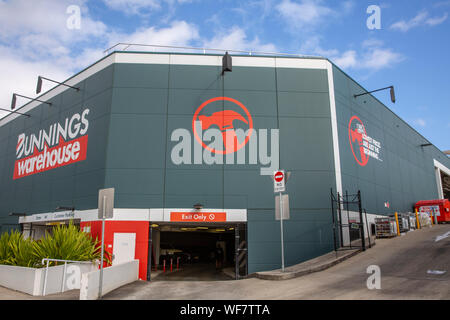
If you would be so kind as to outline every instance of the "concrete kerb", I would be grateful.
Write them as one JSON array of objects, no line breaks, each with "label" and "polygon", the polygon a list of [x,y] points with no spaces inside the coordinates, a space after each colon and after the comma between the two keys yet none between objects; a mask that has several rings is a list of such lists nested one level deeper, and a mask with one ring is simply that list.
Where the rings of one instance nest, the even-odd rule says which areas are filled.
[{"label": "concrete kerb", "polygon": [[286,268],[284,273],[281,269],[270,271],[258,272],[254,274],[257,278],[265,280],[286,280],[303,276],[311,273],[316,272],[322,271],[331,267],[347,259],[348,259],[362,251],[361,249],[356,249],[352,250],[347,250],[341,254],[342,255],[336,258],[336,252],[334,251],[326,254],[317,258],[304,262],[297,265]]}]

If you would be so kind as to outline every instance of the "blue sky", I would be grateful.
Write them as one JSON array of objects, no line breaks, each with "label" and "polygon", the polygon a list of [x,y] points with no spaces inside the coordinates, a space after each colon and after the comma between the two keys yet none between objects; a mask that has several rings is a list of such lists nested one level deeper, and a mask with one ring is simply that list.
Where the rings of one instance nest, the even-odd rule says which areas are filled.
[{"label": "blue sky", "polygon": [[[220,0],[51,0],[0,0],[0,107],[9,108],[12,91],[34,96],[36,77],[41,75],[63,80],[101,58],[104,50],[118,42],[125,42],[278,52],[322,56],[329,58],[368,90],[392,85],[396,87],[397,103],[391,104],[388,90],[374,94],[384,103],[425,137],[442,150],[450,150],[450,16],[450,0],[424,1],[375,1],[265,0],[243,1]],[[368,30],[366,22],[370,15],[366,11],[370,5],[378,5],[381,11],[381,29]],[[72,15],[66,11],[70,5],[79,6],[81,13],[80,28],[69,29],[66,22]],[[26,101],[19,99],[19,105]]]}]

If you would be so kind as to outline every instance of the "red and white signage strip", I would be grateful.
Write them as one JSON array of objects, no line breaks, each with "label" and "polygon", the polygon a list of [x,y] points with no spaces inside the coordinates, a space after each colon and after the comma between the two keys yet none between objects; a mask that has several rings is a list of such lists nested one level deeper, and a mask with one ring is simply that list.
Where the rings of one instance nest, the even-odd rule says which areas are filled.
[{"label": "red and white signage strip", "polygon": [[27,176],[50,170],[77,162],[82,161],[86,159],[88,140],[88,135],[66,142],[61,138],[60,143],[56,146],[48,149],[46,145],[41,153],[36,151],[31,156],[16,161],[15,164],[13,179],[18,179]]},{"label": "red and white signage strip", "polygon": [[170,217],[170,222],[226,222],[226,212],[208,212],[171,212]]}]

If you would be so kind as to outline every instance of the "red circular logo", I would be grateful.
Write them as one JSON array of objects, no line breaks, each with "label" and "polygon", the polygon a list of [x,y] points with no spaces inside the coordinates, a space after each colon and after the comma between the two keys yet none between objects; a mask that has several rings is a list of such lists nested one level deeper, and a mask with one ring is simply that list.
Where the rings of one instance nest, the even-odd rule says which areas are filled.
[{"label": "red circular logo", "polygon": [[[193,133],[196,139],[202,146],[204,148],[214,153],[223,154],[233,153],[237,151],[247,144],[251,136],[253,129],[253,120],[247,108],[240,102],[232,98],[226,97],[218,97],[208,100],[200,105],[194,114],[192,122]],[[202,130],[207,130],[213,125],[217,126],[222,133],[224,149],[220,150],[217,150],[206,145],[199,136],[195,124],[196,121],[200,121]],[[221,111],[215,112],[209,115],[200,115],[200,112],[208,105],[217,101],[226,101],[231,102],[238,106],[243,113],[225,109]],[[248,132],[243,143],[239,142],[233,125],[233,121],[240,121],[248,125]]]},{"label": "red circular logo", "polygon": [[[365,154],[364,149],[363,142],[363,138],[366,134],[365,128],[361,120],[357,116],[353,116],[349,121],[348,130],[350,146],[355,159],[359,165],[364,166],[367,164],[369,156]],[[356,153],[353,146],[355,144],[357,144],[359,148]],[[359,153],[359,157],[355,155]]]}]

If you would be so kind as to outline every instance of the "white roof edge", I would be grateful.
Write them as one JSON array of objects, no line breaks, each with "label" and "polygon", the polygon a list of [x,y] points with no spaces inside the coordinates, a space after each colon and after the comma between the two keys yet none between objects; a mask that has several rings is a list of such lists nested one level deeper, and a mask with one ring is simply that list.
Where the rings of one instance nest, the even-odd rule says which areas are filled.
[{"label": "white roof edge", "polygon": [[433,159],[433,162],[435,167],[440,169],[442,171],[448,175],[450,175],[450,169],[446,167],[446,166],[435,159]]},{"label": "white roof edge", "polygon": [[[182,65],[195,65],[218,66],[222,66],[222,57],[213,55],[172,53],[144,53],[122,52],[113,52],[108,56],[96,62],[71,78],[65,81],[66,84],[73,86],[98,72],[115,63],[163,64]],[[327,69],[327,59],[323,58],[283,57],[245,56],[233,56],[233,66],[292,68],[319,69]],[[71,88],[59,85],[39,96],[40,100],[47,101]],[[16,110],[22,113],[28,112],[43,103],[37,101],[33,101]],[[0,127],[22,115],[12,113],[0,119]]]}]

